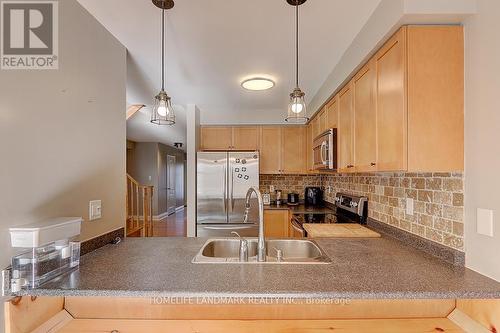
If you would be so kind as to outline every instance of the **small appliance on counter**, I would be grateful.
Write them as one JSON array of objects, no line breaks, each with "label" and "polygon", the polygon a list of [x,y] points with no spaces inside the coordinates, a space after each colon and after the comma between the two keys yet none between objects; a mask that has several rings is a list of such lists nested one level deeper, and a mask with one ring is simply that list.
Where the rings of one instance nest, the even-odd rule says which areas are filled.
[{"label": "small appliance on counter", "polygon": [[287,204],[290,206],[294,206],[299,205],[299,195],[296,193],[288,193],[287,198]]},{"label": "small appliance on counter", "polygon": [[306,237],[307,233],[303,227],[303,224],[333,224],[335,223],[350,224],[354,223],[364,225],[367,223],[368,213],[368,200],[366,197],[349,195],[350,194],[337,193],[335,199],[335,204],[336,208],[335,212],[323,214],[301,213],[294,214],[292,220],[292,226],[299,237]]},{"label": "small appliance on counter", "polygon": [[282,191],[280,190],[276,190],[276,200],[275,202],[277,206],[279,206],[283,204],[282,193]]},{"label": "small appliance on counter", "polygon": [[321,206],[324,204],[323,199],[323,192],[320,187],[306,187],[305,190],[305,205],[308,206]]},{"label": "small appliance on counter", "polygon": [[268,192],[262,194],[263,202],[264,205],[270,205],[271,203],[270,193],[266,193]]},{"label": "small appliance on counter", "polygon": [[60,275],[71,271],[79,266],[80,254],[80,242],[75,240],[80,234],[82,217],[61,217],[9,229],[11,237],[11,246],[15,249],[20,249],[19,253],[12,257],[11,266],[2,271],[2,295],[18,292],[23,289],[34,289]]}]

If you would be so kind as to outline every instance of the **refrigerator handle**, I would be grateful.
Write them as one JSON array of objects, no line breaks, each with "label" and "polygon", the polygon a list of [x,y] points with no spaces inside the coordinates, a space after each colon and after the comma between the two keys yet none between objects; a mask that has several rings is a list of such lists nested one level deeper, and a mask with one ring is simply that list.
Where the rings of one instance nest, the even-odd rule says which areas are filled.
[{"label": "refrigerator handle", "polygon": [[227,173],[226,166],[224,166],[223,179],[223,193],[224,193],[223,197],[223,201],[224,213],[228,212],[227,211]]},{"label": "refrigerator handle", "polygon": [[235,168],[231,167],[231,195],[231,212],[235,211],[234,210],[234,201],[233,197],[234,189],[234,169]]}]

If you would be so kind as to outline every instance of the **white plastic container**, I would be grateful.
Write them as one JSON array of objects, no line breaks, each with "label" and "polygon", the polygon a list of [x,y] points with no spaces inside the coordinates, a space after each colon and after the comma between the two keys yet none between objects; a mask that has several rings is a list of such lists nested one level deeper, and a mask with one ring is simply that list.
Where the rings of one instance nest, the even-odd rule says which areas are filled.
[{"label": "white plastic container", "polygon": [[70,239],[80,234],[81,224],[83,220],[81,217],[60,217],[15,227],[9,229],[11,237],[11,246],[15,248],[37,248],[56,241]]}]

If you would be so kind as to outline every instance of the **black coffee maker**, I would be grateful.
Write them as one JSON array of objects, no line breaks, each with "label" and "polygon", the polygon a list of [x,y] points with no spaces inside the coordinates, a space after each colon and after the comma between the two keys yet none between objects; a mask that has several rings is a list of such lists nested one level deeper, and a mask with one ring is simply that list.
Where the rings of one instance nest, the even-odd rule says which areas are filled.
[{"label": "black coffee maker", "polygon": [[308,206],[322,206],[323,204],[323,192],[320,187],[306,187],[305,190],[305,205]]}]

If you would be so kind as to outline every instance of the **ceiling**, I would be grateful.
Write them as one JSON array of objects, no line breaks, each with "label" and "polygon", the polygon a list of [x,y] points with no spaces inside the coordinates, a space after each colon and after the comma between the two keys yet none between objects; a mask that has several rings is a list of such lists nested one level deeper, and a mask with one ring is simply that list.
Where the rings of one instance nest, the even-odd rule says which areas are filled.
[{"label": "ceiling", "polygon": [[[177,122],[173,127],[149,124],[151,100],[160,88],[160,11],[147,0],[77,0],[128,49],[127,104],[144,104],[148,106],[127,122],[127,138],[137,141],[154,141],[169,144],[176,142],[185,142],[185,109],[187,104],[196,104],[200,110],[201,124],[275,124],[284,122],[289,94],[294,85],[294,9],[283,0],[177,0],[173,9],[167,12],[167,75],[166,90],[171,97],[176,110]],[[300,64],[301,88],[306,94],[306,100],[312,99],[377,6],[381,0],[310,0],[300,7],[300,49],[301,55]],[[261,92],[249,92],[240,87],[240,81],[253,74],[266,74],[275,80],[276,86],[272,90]]]}]

